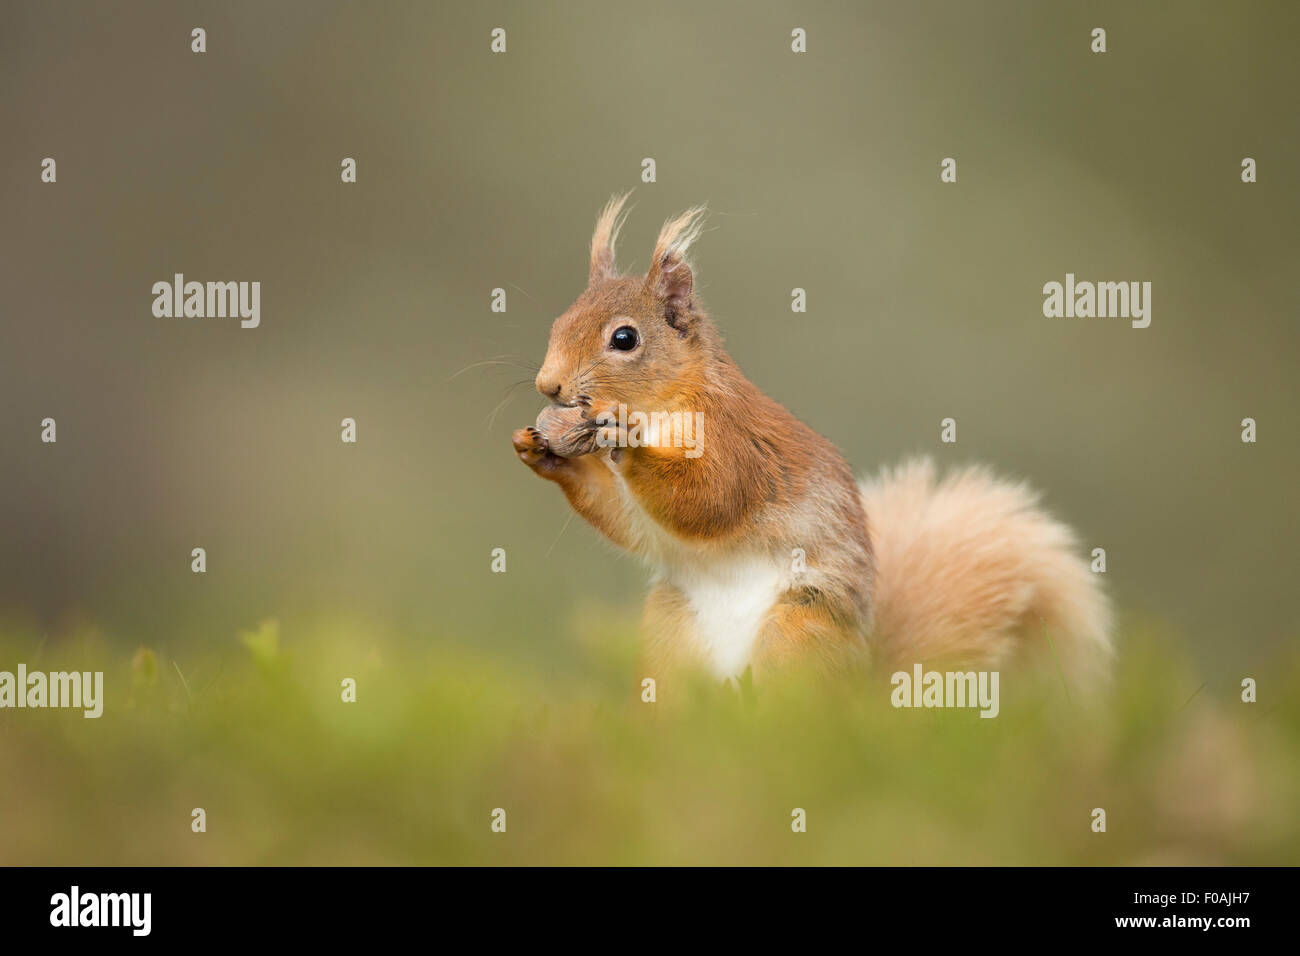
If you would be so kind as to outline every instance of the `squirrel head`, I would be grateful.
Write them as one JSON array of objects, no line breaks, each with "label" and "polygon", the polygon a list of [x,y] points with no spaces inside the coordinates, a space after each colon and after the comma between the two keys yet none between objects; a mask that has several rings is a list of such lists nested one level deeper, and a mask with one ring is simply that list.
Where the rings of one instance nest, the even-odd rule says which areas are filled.
[{"label": "squirrel head", "polygon": [[536,379],[537,390],[553,403],[588,408],[593,416],[621,404],[639,410],[670,408],[683,385],[706,362],[713,338],[711,325],[694,297],[694,275],[684,256],[702,230],[703,206],[690,209],[662,226],[646,276],[619,276],[613,251],[624,217],[626,194],[612,198],[599,216],[592,239],[588,287],[552,325],[546,358]]}]

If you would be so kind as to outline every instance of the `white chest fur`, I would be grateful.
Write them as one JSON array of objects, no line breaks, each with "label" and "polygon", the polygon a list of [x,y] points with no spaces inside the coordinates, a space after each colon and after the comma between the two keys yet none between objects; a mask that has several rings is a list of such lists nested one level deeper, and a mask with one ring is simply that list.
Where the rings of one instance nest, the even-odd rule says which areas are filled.
[{"label": "white chest fur", "polygon": [[697,650],[718,678],[740,677],[749,664],[755,641],[764,618],[781,593],[783,573],[770,559],[760,557],[731,557],[714,561],[708,565],[668,569],[666,576],[687,598],[695,614]]},{"label": "white chest fur", "polygon": [[788,582],[788,569],[780,566],[772,557],[752,554],[706,554],[671,535],[646,514],[627,487],[617,466],[606,458],[606,463],[616,478],[631,536],[632,549],[652,565],[658,579],[674,586],[686,597],[695,618],[691,638],[696,644],[694,650],[719,679],[740,677],[749,665],[753,647],[764,618]]}]

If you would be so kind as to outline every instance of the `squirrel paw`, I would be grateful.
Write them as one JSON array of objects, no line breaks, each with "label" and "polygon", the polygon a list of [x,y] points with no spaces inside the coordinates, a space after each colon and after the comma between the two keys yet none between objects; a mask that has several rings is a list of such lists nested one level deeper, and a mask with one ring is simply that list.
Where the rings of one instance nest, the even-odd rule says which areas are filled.
[{"label": "squirrel paw", "polygon": [[544,458],[548,451],[548,443],[546,438],[536,427],[528,426],[516,430],[512,437],[513,445],[521,460],[530,467],[536,465]]},{"label": "squirrel paw", "polygon": [[564,460],[550,451],[548,441],[545,435],[534,426],[526,426],[515,431],[512,437],[513,446],[521,461],[536,471],[541,472],[553,471],[564,463]]}]

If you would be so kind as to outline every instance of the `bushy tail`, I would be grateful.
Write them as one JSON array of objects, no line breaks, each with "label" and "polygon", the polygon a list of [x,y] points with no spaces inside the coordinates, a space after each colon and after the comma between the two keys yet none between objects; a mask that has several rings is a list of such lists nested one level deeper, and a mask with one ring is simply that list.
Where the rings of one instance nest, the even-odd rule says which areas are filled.
[{"label": "bushy tail", "polygon": [[1081,555],[1073,532],[1038,508],[1038,495],[1026,486],[998,480],[984,467],[966,467],[937,482],[933,461],[913,460],[860,485],[877,565],[874,593],[874,649],[886,667],[949,662],[996,669],[1023,659],[1036,659],[1049,667],[1060,666],[1070,686],[1094,686],[1108,675],[1111,653],[1109,606],[1096,577]]}]

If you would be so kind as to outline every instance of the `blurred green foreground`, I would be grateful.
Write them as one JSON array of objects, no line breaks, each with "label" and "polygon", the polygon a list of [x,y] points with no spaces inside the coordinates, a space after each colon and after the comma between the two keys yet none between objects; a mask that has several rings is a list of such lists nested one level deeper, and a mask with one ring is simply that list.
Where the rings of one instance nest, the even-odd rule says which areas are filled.
[{"label": "blurred green foreground", "polygon": [[[1300,706],[1287,690],[1300,676],[1300,659],[1281,662],[1267,674],[1196,677],[1169,646],[1154,638],[1123,645],[1113,695],[1087,708],[1056,680],[1029,688],[1003,679],[1000,717],[980,720],[976,711],[894,710],[883,682],[842,694],[760,691],[755,699],[698,687],[684,700],[641,703],[633,661],[632,626],[593,612],[578,616],[571,630],[591,663],[578,675],[528,675],[496,660],[447,649],[411,652],[407,643],[336,624],[291,631],[267,620],[200,660],[174,661],[143,647],[132,656],[90,629],[44,638],[12,629],[0,639],[0,670],[103,669],[105,714],[96,721],[65,710],[0,710],[0,864],[1262,864],[1300,861]],[[1240,702],[1241,676],[1259,681],[1259,702]],[[191,833],[191,810],[206,810],[207,832]],[[341,701],[341,681],[357,681],[357,703]],[[1107,833],[1091,832],[1095,807],[1107,811]],[[791,832],[794,807],[807,813],[807,833]],[[491,832],[493,809],[506,809],[506,833]]]}]

